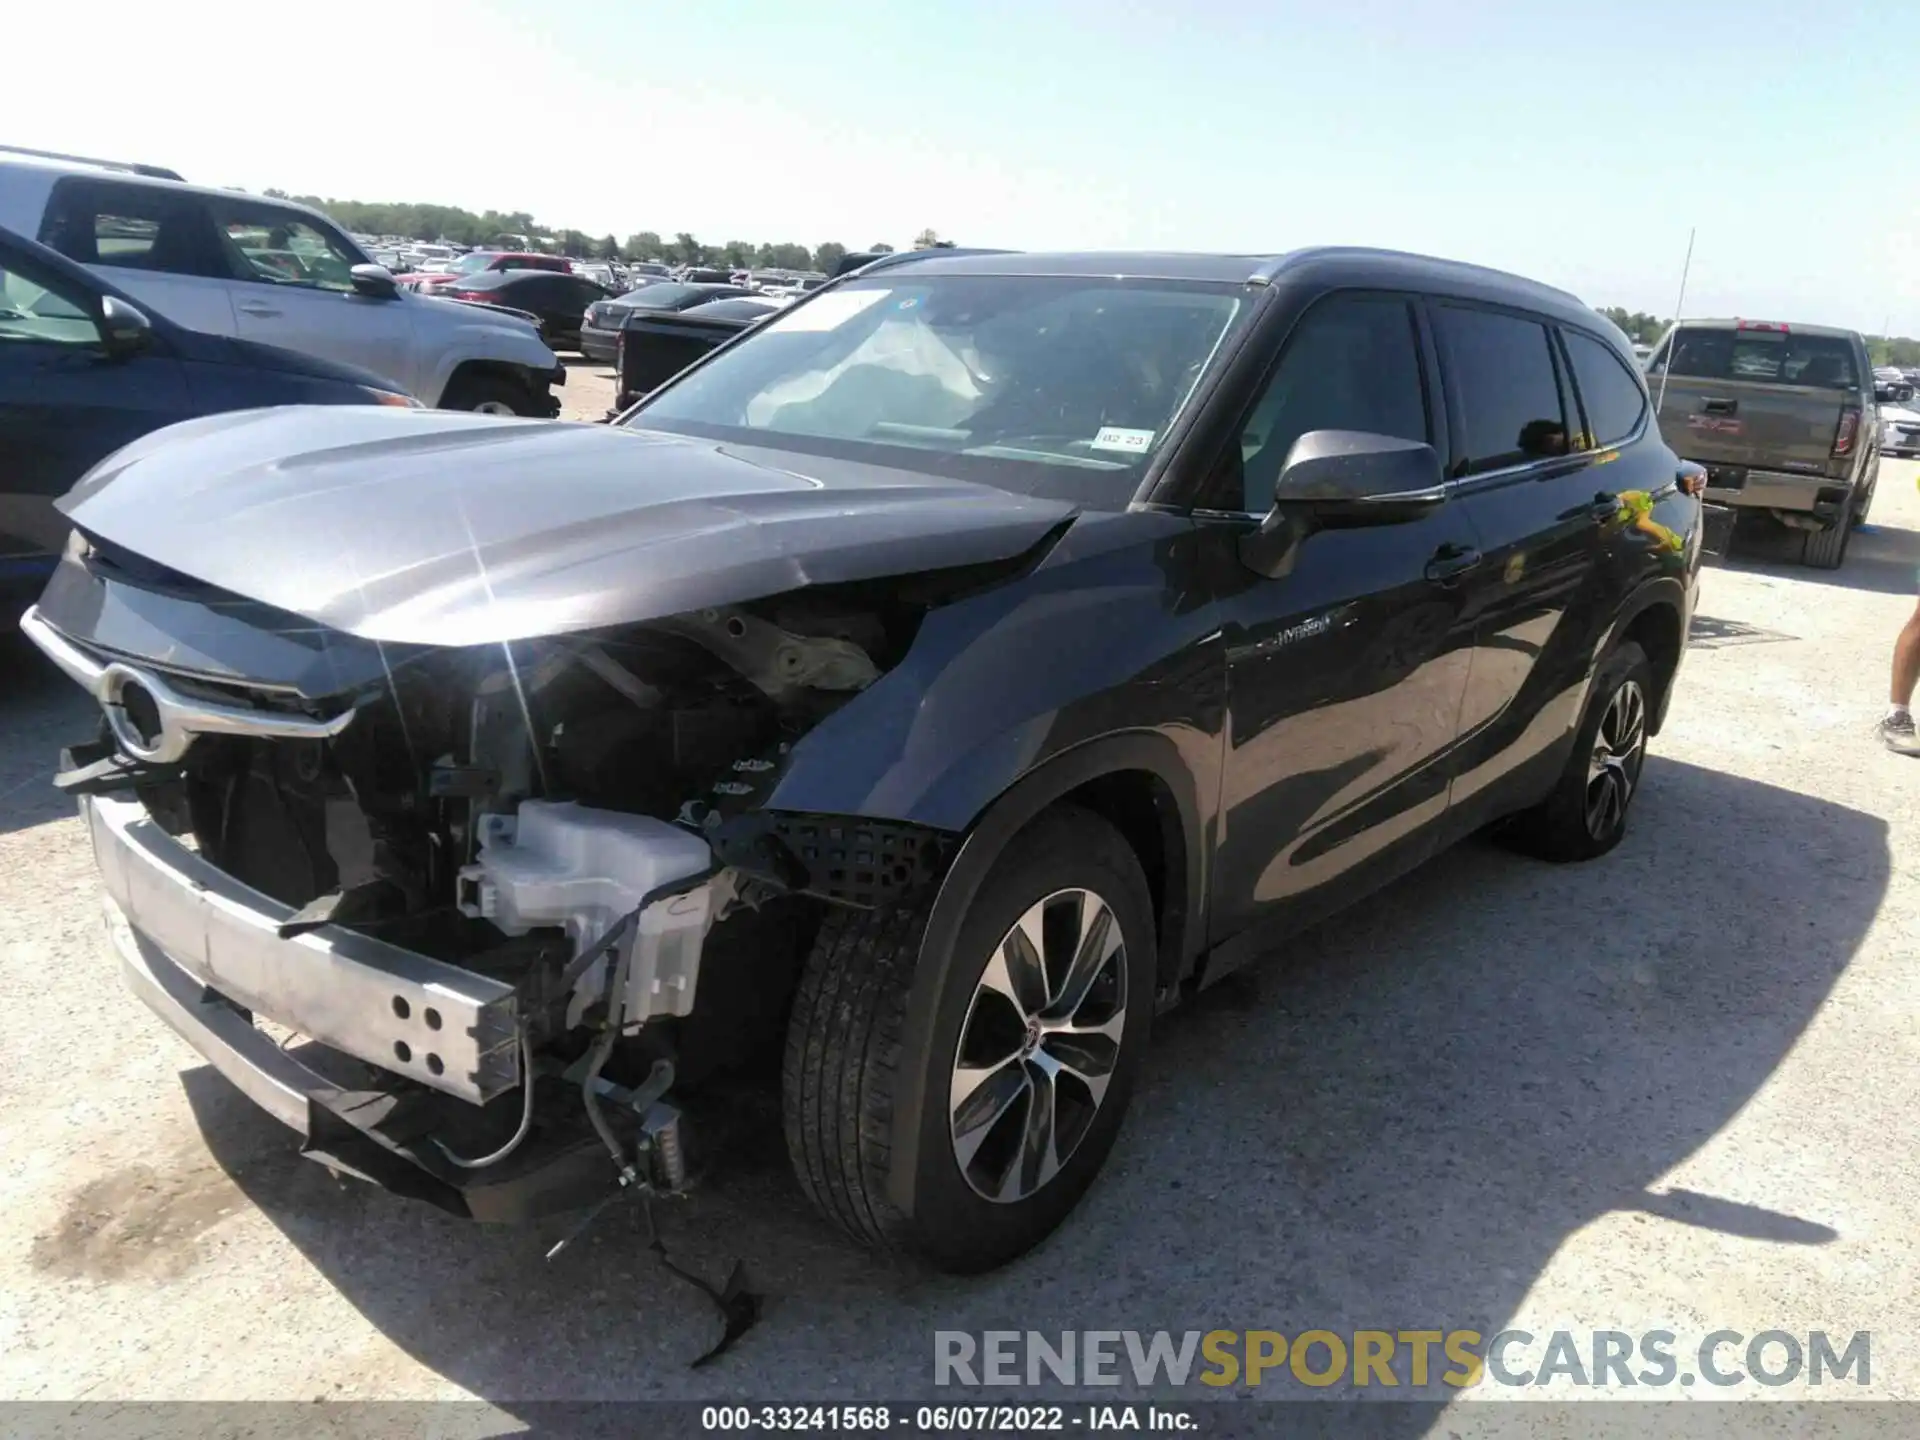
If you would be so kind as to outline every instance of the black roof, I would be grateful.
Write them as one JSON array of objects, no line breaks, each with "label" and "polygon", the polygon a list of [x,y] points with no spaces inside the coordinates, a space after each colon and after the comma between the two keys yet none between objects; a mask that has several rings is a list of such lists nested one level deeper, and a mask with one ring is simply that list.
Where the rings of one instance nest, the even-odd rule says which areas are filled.
[{"label": "black roof", "polygon": [[1598,328],[1607,328],[1604,319],[1568,292],[1507,272],[1445,259],[1367,247],[1314,247],[1273,254],[1213,254],[1174,252],[960,252],[933,250],[906,252],[888,265],[946,274],[1030,276],[1102,276],[1278,286],[1299,281],[1336,286],[1400,286],[1525,307]]},{"label": "black roof", "polygon": [[728,283],[704,282],[688,282],[667,280],[661,283],[647,285],[609,297],[609,303],[626,305],[638,308],[658,308],[659,297],[666,293],[682,300],[695,293],[703,295],[709,300],[749,296],[756,292]]}]

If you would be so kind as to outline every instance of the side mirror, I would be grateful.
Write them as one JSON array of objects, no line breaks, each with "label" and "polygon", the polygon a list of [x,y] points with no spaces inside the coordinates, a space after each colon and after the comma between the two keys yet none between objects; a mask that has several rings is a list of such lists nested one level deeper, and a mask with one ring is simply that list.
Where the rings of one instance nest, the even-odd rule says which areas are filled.
[{"label": "side mirror", "polygon": [[1257,530],[1240,538],[1241,561],[1258,574],[1277,579],[1290,574],[1302,543],[1316,530],[1403,522],[1419,518],[1445,502],[1445,476],[1441,460],[1431,445],[1368,432],[1323,430],[1304,433],[1292,445],[1275,484],[1274,505]]},{"label": "side mirror", "polygon": [[398,289],[393,274],[384,267],[376,264],[360,264],[352,267],[350,273],[354,293],[368,298],[379,299],[392,299],[397,297]]},{"label": "side mirror", "polygon": [[1418,518],[1445,501],[1445,479],[1440,458],[1429,444],[1369,432],[1324,430],[1303,433],[1291,447],[1275,485],[1275,510],[1300,509],[1321,521],[1348,524],[1394,523]]},{"label": "side mirror", "polygon": [[113,296],[102,298],[100,324],[104,346],[108,354],[116,358],[131,356],[147,349],[153,341],[152,325],[146,314],[130,303]]}]

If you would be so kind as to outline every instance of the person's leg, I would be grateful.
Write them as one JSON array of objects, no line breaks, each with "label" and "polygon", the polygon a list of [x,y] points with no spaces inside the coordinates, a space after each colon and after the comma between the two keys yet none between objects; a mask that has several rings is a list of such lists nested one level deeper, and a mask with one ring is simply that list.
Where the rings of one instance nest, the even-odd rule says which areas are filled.
[{"label": "person's leg", "polygon": [[1880,726],[1881,739],[1889,748],[1906,755],[1920,755],[1920,735],[1917,731],[1909,708],[1917,685],[1920,681],[1920,604],[1915,609],[1896,639],[1892,663],[1889,711]]}]

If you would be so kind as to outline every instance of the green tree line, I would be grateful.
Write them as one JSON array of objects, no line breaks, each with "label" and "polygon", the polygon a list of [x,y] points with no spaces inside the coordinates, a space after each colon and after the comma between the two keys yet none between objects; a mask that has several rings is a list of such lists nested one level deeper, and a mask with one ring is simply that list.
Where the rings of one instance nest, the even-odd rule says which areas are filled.
[{"label": "green tree line", "polygon": [[[534,247],[581,257],[614,260],[645,260],[733,268],[772,268],[828,271],[849,251],[847,246],[835,241],[811,246],[794,242],[752,242],[732,239],[720,244],[704,243],[685,231],[667,239],[652,231],[635,232],[622,241],[612,234],[597,239],[577,229],[544,227],[529,212],[471,211],[460,207],[419,203],[373,202],[293,195],[271,188],[265,194],[321,210],[350,231],[364,234],[401,236],[420,241],[440,241],[469,246],[495,245],[504,236],[526,236]],[[940,243],[935,230],[922,230],[915,244],[922,249]],[[867,248],[876,251],[893,250],[892,245],[877,243]]]},{"label": "green tree line", "polygon": [[1670,321],[1642,312],[1629,312],[1621,306],[1599,307],[1599,312],[1618,326],[1633,342],[1651,345],[1657,342],[1669,325]]},{"label": "green tree line", "polygon": [[1920,367],[1920,340],[1903,337],[1868,337],[1868,346],[1872,362],[1876,367],[1889,365],[1902,368]]}]

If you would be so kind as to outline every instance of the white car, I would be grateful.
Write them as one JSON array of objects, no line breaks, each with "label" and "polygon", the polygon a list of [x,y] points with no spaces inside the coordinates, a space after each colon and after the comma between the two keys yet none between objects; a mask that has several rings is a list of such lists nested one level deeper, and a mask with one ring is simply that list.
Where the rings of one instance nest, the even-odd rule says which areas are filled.
[{"label": "white car", "polygon": [[367,369],[429,406],[532,416],[556,416],[560,403],[550,387],[564,382],[565,370],[534,325],[513,315],[405,291],[328,217],[305,207],[237,192],[187,185],[169,170],[0,148],[0,227],[34,238],[92,269],[176,322],[201,331],[274,345]]},{"label": "white car", "polygon": [[1894,456],[1920,456],[1920,411],[1897,403],[1882,402],[1878,408],[1881,431],[1881,454]]}]

